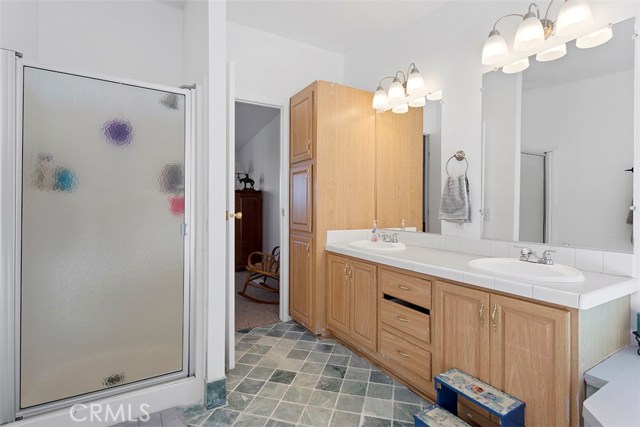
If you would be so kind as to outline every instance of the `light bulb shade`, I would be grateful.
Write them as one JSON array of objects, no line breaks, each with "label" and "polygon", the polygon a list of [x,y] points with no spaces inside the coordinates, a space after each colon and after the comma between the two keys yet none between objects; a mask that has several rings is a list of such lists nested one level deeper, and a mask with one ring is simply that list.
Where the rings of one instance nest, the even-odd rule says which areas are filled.
[{"label": "light bulb shade", "polygon": [[490,34],[484,45],[482,53],[482,64],[487,65],[494,65],[506,61],[508,58],[509,53],[507,44],[504,38],[497,30],[493,30]]},{"label": "light bulb shade", "polygon": [[430,93],[427,95],[426,99],[430,101],[438,101],[442,100],[443,95],[442,90],[438,90]]},{"label": "light bulb shade", "polygon": [[521,23],[518,28],[515,37],[513,47],[515,51],[530,51],[538,48],[543,44],[545,39],[544,30],[542,23],[533,13],[529,13]]},{"label": "light bulb shade", "polygon": [[426,104],[426,98],[423,96],[421,96],[410,101],[408,105],[411,107],[417,108],[420,107],[424,107]]},{"label": "light bulb shade", "polygon": [[528,57],[523,59],[515,62],[505,66],[502,69],[503,72],[507,74],[513,74],[518,73],[525,70],[530,66]]},{"label": "light bulb shade", "polygon": [[412,71],[411,71],[407,80],[407,94],[411,95],[412,94],[416,94],[421,93],[425,91],[425,85],[424,80],[420,73],[418,69],[414,67]]},{"label": "light bulb shade", "polygon": [[566,55],[567,51],[566,44],[563,44],[556,46],[541,52],[536,55],[536,60],[540,62],[546,62],[555,60],[560,58]]},{"label": "light bulb shade", "polygon": [[387,95],[384,89],[380,85],[374,94],[372,104],[373,108],[378,110],[382,110],[387,109],[389,105]]},{"label": "light bulb shade", "polygon": [[406,95],[402,84],[399,79],[395,78],[389,88],[388,93],[388,101],[391,103],[395,103],[403,101]]},{"label": "light bulb shade", "polygon": [[613,33],[611,27],[606,27],[589,34],[579,38],[576,41],[576,46],[582,49],[591,48],[599,46],[607,42],[613,37]]},{"label": "light bulb shade", "polygon": [[409,107],[406,103],[402,103],[392,108],[392,112],[394,113],[401,114],[408,112],[409,108]]},{"label": "light bulb shade", "polygon": [[585,0],[567,0],[564,4],[559,13],[556,25],[556,34],[560,36],[571,36],[579,33],[593,23],[593,18],[591,10],[589,6]]}]

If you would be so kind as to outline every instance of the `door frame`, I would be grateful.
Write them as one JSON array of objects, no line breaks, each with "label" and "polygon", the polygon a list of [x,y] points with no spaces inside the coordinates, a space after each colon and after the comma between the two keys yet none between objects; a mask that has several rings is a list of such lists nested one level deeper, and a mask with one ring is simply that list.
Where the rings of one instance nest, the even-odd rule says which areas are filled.
[{"label": "door frame", "polygon": [[[280,113],[280,194],[279,198],[280,226],[280,282],[279,305],[279,317],[281,321],[290,321],[289,311],[289,170],[289,101],[276,100],[258,96],[236,95],[234,90],[230,90],[229,97],[229,119],[227,148],[228,152],[228,163],[227,178],[232,185],[228,185],[228,202],[230,207],[236,205],[233,199],[235,188],[235,103],[238,102],[278,109]],[[227,283],[227,293],[230,297],[227,301],[227,333],[232,337],[235,332],[235,283],[234,276],[229,276]],[[227,365],[231,370],[235,365],[235,356],[234,341],[227,340]],[[227,265],[234,265],[234,246],[230,235],[227,242]],[[235,69],[234,64],[230,62],[228,87],[232,87],[235,77]],[[233,227],[228,227],[229,232]],[[234,210],[230,208],[229,212]]]},{"label": "door frame", "polygon": [[[189,404],[202,400],[203,396],[205,342],[203,330],[199,327],[204,323],[204,304],[196,300],[195,295],[202,294],[204,283],[198,283],[195,273],[194,240],[195,219],[194,186],[196,180],[195,161],[195,151],[200,148],[204,141],[197,138],[195,130],[203,124],[196,122],[196,101],[200,95],[196,89],[185,89],[96,73],[70,70],[58,67],[50,67],[16,57],[13,67],[15,71],[15,98],[8,101],[16,103],[13,112],[9,111],[10,129],[9,145],[3,153],[0,174],[3,184],[2,204],[7,210],[0,223],[2,238],[0,249],[0,263],[8,267],[6,274],[0,277],[0,294],[7,303],[0,306],[0,319],[7,320],[7,324],[0,332],[0,337],[4,338],[0,344],[0,380],[10,382],[9,387],[0,387],[0,423],[23,418],[19,425],[61,425],[69,422],[70,417],[86,418],[93,413],[90,405],[85,403],[107,405],[130,404],[132,418],[145,415],[144,408],[153,413],[175,406]],[[21,225],[22,145],[22,110],[23,74],[26,67],[177,94],[185,96],[185,200],[184,235],[183,352],[183,365],[181,371],[113,388],[85,394],[20,410],[20,319],[16,316],[20,311],[20,269]],[[97,419],[95,425],[110,425],[113,421]],[[72,414],[68,407],[75,408]]]}]

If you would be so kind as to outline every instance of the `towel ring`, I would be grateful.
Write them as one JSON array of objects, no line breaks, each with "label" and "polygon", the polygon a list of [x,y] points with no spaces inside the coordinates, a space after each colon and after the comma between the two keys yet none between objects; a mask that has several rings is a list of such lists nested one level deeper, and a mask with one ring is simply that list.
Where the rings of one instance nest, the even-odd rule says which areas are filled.
[{"label": "towel ring", "polygon": [[447,175],[451,175],[448,169],[449,164],[452,159],[457,159],[455,160],[460,161],[464,160],[466,164],[465,172],[465,176],[468,170],[469,164],[466,158],[464,151],[460,150],[453,155],[449,158],[446,164],[445,168]]}]

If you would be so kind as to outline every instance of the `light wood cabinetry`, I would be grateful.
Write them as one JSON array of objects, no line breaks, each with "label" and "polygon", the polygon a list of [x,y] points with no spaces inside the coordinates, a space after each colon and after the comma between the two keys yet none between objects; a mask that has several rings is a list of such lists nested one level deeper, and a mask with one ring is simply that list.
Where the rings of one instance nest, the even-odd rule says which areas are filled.
[{"label": "light wood cabinetry", "polygon": [[[436,330],[437,353],[436,374],[456,367],[526,402],[526,426],[569,425],[570,376],[569,315],[568,311],[477,290],[444,282],[437,281],[435,285],[434,321]],[[485,411],[474,409],[482,416],[490,418]]]},{"label": "light wood cabinetry", "polygon": [[354,342],[358,347],[363,347],[370,352],[377,352],[377,289],[376,266],[371,264],[329,254],[327,258],[328,268],[328,282],[327,321],[329,328]]},{"label": "light wood cabinetry", "polygon": [[311,324],[314,313],[312,289],[309,285],[312,281],[313,264],[312,253],[314,249],[312,237],[306,236],[301,236],[292,234],[290,237],[290,257],[291,261],[289,291],[289,306],[290,314],[305,326]]},{"label": "light wood cabinetry", "polygon": [[[377,265],[377,320],[360,311],[357,316],[365,324],[377,323],[378,351],[363,350],[362,344],[354,338],[354,299],[367,298],[343,288],[349,281],[349,271],[358,261],[330,253],[327,266],[329,272],[329,330],[338,339],[426,398],[435,399],[433,376],[452,368],[459,368],[526,402],[525,425],[532,427],[565,426],[577,427],[580,423],[581,402],[584,398],[582,376],[585,371],[628,343],[629,296],[589,310],[578,310],[557,306],[383,265]],[[499,420],[464,398],[459,403],[459,416],[472,425],[490,427],[499,426]],[[361,283],[365,283],[376,266],[365,262]]]},{"label": "light wood cabinetry", "polygon": [[[292,234],[312,238],[314,244],[310,254],[309,275],[304,278],[293,274],[297,262],[292,252],[290,256],[290,280],[291,298],[299,301],[309,297],[309,305],[290,310],[291,316],[316,334],[324,334],[328,314],[326,307],[326,258],[324,249],[327,229],[358,229],[370,227],[375,217],[375,151],[372,146],[375,140],[375,111],[371,107],[372,93],[331,83],[319,81],[312,84],[291,98],[290,119],[290,226]],[[304,292],[304,297],[298,296],[296,292]],[[347,319],[335,318],[340,321],[347,323]],[[358,330],[365,327],[355,324]],[[335,316],[345,316],[336,311]],[[367,331],[363,329],[362,334],[367,335]]]}]

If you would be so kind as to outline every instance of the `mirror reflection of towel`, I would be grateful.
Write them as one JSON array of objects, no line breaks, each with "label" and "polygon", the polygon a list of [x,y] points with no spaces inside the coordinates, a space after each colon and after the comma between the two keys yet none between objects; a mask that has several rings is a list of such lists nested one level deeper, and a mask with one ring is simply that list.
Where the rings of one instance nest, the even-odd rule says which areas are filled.
[{"label": "mirror reflection of towel", "polygon": [[442,220],[458,223],[468,223],[471,221],[470,216],[471,211],[469,197],[469,182],[465,173],[460,175],[449,175],[446,180],[443,189],[439,217]]},{"label": "mirror reflection of towel", "polygon": [[[633,226],[633,214],[634,214],[633,209],[630,208],[626,219],[626,224],[632,225]],[[632,226],[632,228],[630,237],[630,241],[633,245],[634,241],[633,228]],[[632,208],[633,206],[633,201],[632,199],[631,206]]]}]

